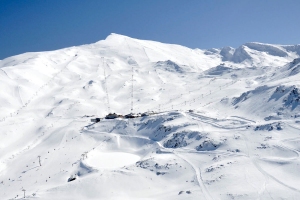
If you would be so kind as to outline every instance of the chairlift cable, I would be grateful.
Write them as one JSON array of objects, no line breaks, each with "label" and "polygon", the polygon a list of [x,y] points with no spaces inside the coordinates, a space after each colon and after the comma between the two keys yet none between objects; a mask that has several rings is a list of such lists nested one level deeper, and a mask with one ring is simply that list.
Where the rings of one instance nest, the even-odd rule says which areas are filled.
[{"label": "chairlift cable", "polygon": [[131,84],[132,82],[131,87],[131,113],[133,113],[133,83],[134,71],[133,64],[132,66],[132,75]]},{"label": "chairlift cable", "polygon": [[[131,68],[131,113],[133,113],[133,105],[134,107],[133,102],[133,95],[134,83],[133,85],[134,79],[134,65],[131,63],[130,62]],[[126,37],[125,40],[131,55],[133,55],[130,47],[128,44]],[[135,60],[134,60],[136,64],[137,64]],[[129,56],[132,57],[134,56]]]},{"label": "chairlift cable", "polygon": [[[104,75],[104,87],[106,95],[107,103],[108,113],[111,113],[110,106],[108,91],[107,86],[107,80],[105,67],[104,62],[104,57],[102,57],[102,63]],[[107,66],[107,63],[106,64]]]}]

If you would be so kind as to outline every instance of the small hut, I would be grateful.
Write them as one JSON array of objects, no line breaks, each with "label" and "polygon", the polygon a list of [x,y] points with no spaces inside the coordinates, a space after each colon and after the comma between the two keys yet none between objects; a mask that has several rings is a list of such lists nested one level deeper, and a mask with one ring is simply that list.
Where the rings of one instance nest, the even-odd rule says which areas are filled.
[{"label": "small hut", "polygon": [[91,122],[97,123],[100,122],[101,118],[93,118],[95,119],[91,119]]}]

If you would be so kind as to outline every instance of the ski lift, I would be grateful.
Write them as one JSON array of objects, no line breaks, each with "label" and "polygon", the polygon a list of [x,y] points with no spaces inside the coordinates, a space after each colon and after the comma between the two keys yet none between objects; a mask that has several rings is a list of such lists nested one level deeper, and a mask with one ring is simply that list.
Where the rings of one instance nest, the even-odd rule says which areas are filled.
[{"label": "ski lift", "polygon": [[141,117],[150,116],[151,115],[158,114],[152,111],[147,111],[149,112],[145,112],[141,114]]},{"label": "ski lift", "polygon": [[143,117],[145,117],[151,115],[149,113],[145,112],[140,115]]},{"label": "ski lift", "polygon": [[110,114],[106,115],[105,119],[114,119],[119,117],[120,116],[115,113],[108,113]]},{"label": "ski lift", "polygon": [[123,117],[128,118],[136,118],[136,116],[132,113],[126,115]]}]

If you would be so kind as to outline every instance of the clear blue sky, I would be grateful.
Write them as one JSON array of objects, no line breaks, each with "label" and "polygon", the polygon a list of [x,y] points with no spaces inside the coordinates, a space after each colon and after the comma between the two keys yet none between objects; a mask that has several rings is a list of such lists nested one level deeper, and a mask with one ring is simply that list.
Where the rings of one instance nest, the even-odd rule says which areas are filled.
[{"label": "clear blue sky", "polygon": [[244,43],[254,41],[267,43],[286,44],[300,44],[300,0],[294,0],[0,0],[0,59],[10,56],[26,52],[53,50],[65,47],[91,43],[104,39],[111,33],[117,33],[136,38],[152,40],[168,43],[175,43],[194,48],[207,48],[229,46],[236,47]]}]

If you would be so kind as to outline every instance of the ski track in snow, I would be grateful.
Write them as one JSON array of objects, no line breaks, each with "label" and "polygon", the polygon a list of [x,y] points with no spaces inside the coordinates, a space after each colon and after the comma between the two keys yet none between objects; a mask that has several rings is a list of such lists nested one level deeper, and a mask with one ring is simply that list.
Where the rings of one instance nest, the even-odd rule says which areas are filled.
[{"label": "ski track in snow", "polygon": [[201,176],[201,169],[193,164],[191,161],[183,156],[175,150],[170,150],[166,148],[158,142],[157,143],[161,149],[164,149],[166,151],[174,154],[186,162],[194,169],[198,184],[201,190],[204,195],[205,199],[210,200],[212,200],[213,199],[205,186],[203,180]]},{"label": "ski track in snow", "polygon": [[297,192],[300,192],[300,190],[290,186],[284,183],[268,173],[260,167],[260,166],[257,162],[257,160],[254,160],[253,162],[254,164],[261,173],[268,177],[272,179],[283,186]]},{"label": "ski track in snow", "polygon": [[195,172],[198,183],[204,195],[205,199],[210,200],[212,200],[213,199],[210,194],[206,187],[205,186],[205,185],[201,176],[201,169],[193,164],[192,162],[183,156],[179,154],[175,151],[173,152],[179,157],[184,160],[191,165]]},{"label": "ski track in snow", "polygon": [[[251,161],[261,174],[265,177],[264,188],[263,187],[260,193],[259,191],[259,195],[261,195],[266,189],[266,184],[268,179],[271,179],[283,186],[291,190],[298,192],[300,192],[300,190],[286,184],[276,178],[270,174],[265,171],[259,164],[259,159],[252,156],[251,156],[249,152],[248,141],[252,141],[248,139],[250,138],[244,136],[244,140],[248,150],[248,157],[249,157]],[[299,155],[297,151],[296,152],[298,156],[294,159],[298,159]],[[280,146],[289,149],[291,149],[283,146]],[[268,194],[270,195],[269,192]],[[293,151],[295,151],[294,149]]]},{"label": "ski track in snow", "polygon": [[0,70],[10,79],[11,79],[13,78],[9,77],[9,75],[5,72],[6,71],[0,68]]}]

